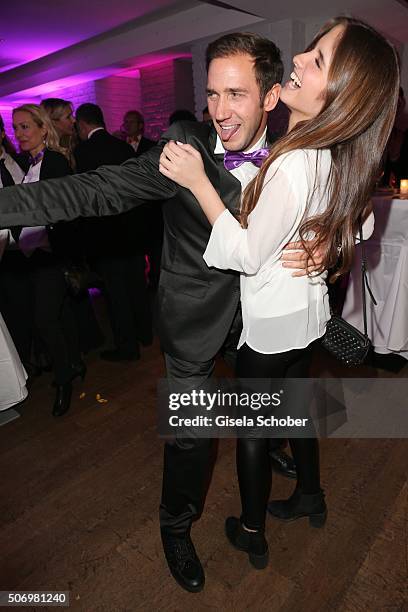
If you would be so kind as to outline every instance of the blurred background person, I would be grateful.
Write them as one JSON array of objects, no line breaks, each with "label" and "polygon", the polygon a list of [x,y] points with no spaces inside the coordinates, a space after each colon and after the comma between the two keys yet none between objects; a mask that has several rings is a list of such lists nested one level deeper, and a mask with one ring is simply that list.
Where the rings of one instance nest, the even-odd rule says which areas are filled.
[{"label": "blurred background person", "polygon": [[12,143],[5,133],[4,121],[0,115],[0,180],[1,182],[0,187],[6,187],[21,183],[25,174],[24,167],[24,159],[16,153],[16,151]]},{"label": "blurred background person", "polygon": [[207,122],[212,120],[211,116],[209,113],[208,106],[206,106],[202,111],[202,122]]},{"label": "blurred background person", "polygon": [[58,98],[48,98],[41,101],[41,105],[47,112],[51,120],[59,139],[59,143],[62,148],[67,150],[71,166],[74,170],[74,160],[72,153],[77,143],[77,139],[75,129],[75,122],[73,106],[71,102]]},{"label": "blurred background person", "polygon": [[[13,145],[5,132],[4,121],[0,115],[0,188],[11,186],[21,183],[25,174],[24,165],[25,167],[24,158],[18,156]],[[0,230],[0,260],[8,244],[9,240],[9,230]]]},{"label": "blurred background person", "polygon": [[[64,263],[74,238],[70,233],[70,224],[59,223],[48,227],[26,228],[14,228],[10,230],[7,245],[0,268],[0,308],[21,359],[28,370],[33,362],[33,353],[37,352],[34,361],[38,360],[40,352],[44,354],[53,371],[56,393],[52,411],[54,416],[60,416],[69,410],[71,400],[73,379],[78,376],[85,377],[85,366],[81,358],[77,328],[73,314],[64,276]],[[22,182],[34,182],[71,174],[69,163],[60,146],[58,137],[45,110],[40,105],[26,104],[13,110],[13,128],[22,153],[26,154],[26,167]]]},{"label": "blurred background person", "polygon": [[[91,267],[103,281],[103,288],[107,303],[109,318],[113,334],[114,345],[112,349],[102,351],[100,355],[102,359],[110,361],[131,361],[139,359],[140,355],[139,343],[146,345],[152,343],[152,323],[145,275],[146,225],[143,210],[135,209],[126,213],[112,217],[83,219],[84,241]],[[94,170],[103,165],[118,165],[135,156],[135,151],[131,145],[113,136],[106,130],[102,109],[94,104],[89,103],[79,106],[76,112],[77,129],[81,142],[74,151],[78,173]]]},{"label": "blurred background person", "polygon": [[[59,144],[67,155],[72,171],[76,170],[74,150],[78,143],[78,137],[75,127],[75,120],[72,102],[58,98],[48,98],[41,101],[41,105],[48,113],[59,139]],[[76,290],[76,295],[72,295],[72,307],[78,328],[81,352],[88,353],[91,349],[99,347],[103,343],[104,339],[102,332],[96,318],[88,291],[88,287],[83,286],[80,290]],[[80,274],[84,278],[88,276],[86,267],[85,256],[80,241],[76,243],[76,250],[71,257],[72,265],[69,271],[77,278]],[[72,231],[80,235],[81,220],[72,221]]]},{"label": "blurred background person", "polygon": [[169,126],[176,122],[181,121],[188,121],[197,122],[197,119],[194,114],[190,111],[186,109],[177,109],[170,115],[169,120]]},{"label": "blurred background person", "polygon": [[[163,227],[162,202],[157,202],[155,206],[145,206],[139,207],[140,226],[145,228],[145,253],[148,257],[149,265],[147,270],[149,290],[154,294],[159,283],[161,257],[163,238]],[[129,110],[124,115],[121,128],[127,142],[134,148],[136,157],[147,151],[157,143],[144,136],[145,126],[145,121],[143,115],[137,110]]]},{"label": "blurred background person", "polygon": [[145,137],[144,134],[145,124],[143,116],[138,110],[129,110],[124,114],[121,130],[125,136],[126,140],[132,147],[137,155],[140,155],[154,146],[155,142]]},{"label": "blurred background person", "polygon": [[405,112],[406,106],[406,100],[403,88],[400,86],[399,93],[397,111],[394,123],[384,156],[384,162],[383,169],[384,173],[381,181],[381,185],[399,188],[401,179],[408,178],[408,117]]},{"label": "blurred background person", "polygon": [[[27,376],[0,311],[0,411],[7,409],[23,400],[27,395],[26,382]],[[9,139],[7,138],[2,117],[0,115],[0,188],[10,186],[21,182],[24,176],[24,171],[16,161],[17,157],[15,150]],[[9,235],[8,230],[0,230],[0,266],[3,253],[8,245]]]}]

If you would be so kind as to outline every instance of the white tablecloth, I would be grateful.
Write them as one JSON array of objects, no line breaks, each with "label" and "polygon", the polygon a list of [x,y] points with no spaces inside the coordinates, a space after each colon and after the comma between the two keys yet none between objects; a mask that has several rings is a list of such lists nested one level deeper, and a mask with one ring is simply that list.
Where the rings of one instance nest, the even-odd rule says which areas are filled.
[{"label": "white tablecloth", "polygon": [[[375,351],[379,353],[396,353],[408,359],[408,200],[393,199],[385,196],[373,198],[375,222],[375,228],[372,237],[364,243],[367,262],[369,283],[378,305],[374,305],[367,293],[367,306],[368,334],[372,341]],[[357,328],[363,330],[363,323],[361,289],[361,250],[357,245],[355,259],[351,273],[342,316]]]},{"label": "white tablecloth", "polygon": [[22,401],[27,395],[26,383],[27,377],[26,373],[1,315],[0,313],[0,411],[5,410]]}]

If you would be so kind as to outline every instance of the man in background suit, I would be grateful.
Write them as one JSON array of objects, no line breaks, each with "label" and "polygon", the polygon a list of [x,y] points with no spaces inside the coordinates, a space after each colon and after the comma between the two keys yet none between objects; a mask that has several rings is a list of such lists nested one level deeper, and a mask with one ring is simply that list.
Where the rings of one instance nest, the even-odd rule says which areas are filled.
[{"label": "man in background suit", "polygon": [[123,122],[121,128],[125,136],[126,140],[132,147],[137,155],[138,156],[144,153],[154,146],[156,142],[145,137],[144,135],[145,123],[143,115],[137,110],[128,110],[123,117]]},{"label": "man in background suit", "polygon": [[75,150],[75,156],[79,171],[82,172],[96,169],[100,166],[106,164],[118,165],[134,156],[132,149],[128,144],[111,135],[106,129],[105,122],[102,110],[98,105],[90,103],[85,103],[78,107],[75,115],[77,131],[81,141]]},{"label": "man in background suit", "polygon": [[[158,330],[165,356],[169,382],[179,388],[198,388],[208,380],[214,369],[216,355],[230,336],[239,308],[239,275],[232,271],[223,271],[207,267],[203,259],[211,228],[205,216],[191,193],[160,174],[159,159],[164,145],[170,140],[189,143],[200,152],[208,176],[228,209],[235,213],[239,210],[242,187],[258,170],[249,162],[244,162],[246,178],[242,180],[224,168],[224,151],[242,152],[266,144],[266,127],[268,112],[274,108],[278,100],[283,69],[279,51],[272,42],[253,34],[234,33],[224,36],[210,44],[206,54],[209,74],[208,93],[213,125],[198,123],[176,123],[164,134],[158,144],[136,160],[131,159],[118,167],[105,167],[94,172],[52,183],[22,186],[7,189],[0,193],[0,226],[24,225],[46,223],[86,216],[121,213],[147,201],[164,200],[164,238],[161,274],[158,295]],[[212,460],[213,446],[211,439],[182,438],[165,444],[162,500],[160,510],[162,543],[170,571],[184,589],[194,592],[202,590],[205,581],[204,572],[190,537],[191,522],[199,516],[203,508]],[[234,64],[233,70],[220,70],[214,81],[212,68],[224,58]],[[289,267],[308,268],[302,253]],[[242,56],[249,60],[242,75]]]},{"label": "man in background suit", "polygon": [[[101,358],[110,361],[122,361],[135,360],[140,357],[139,343],[148,344],[152,342],[152,323],[145,276],[145,267],[146,233],[148,226],[146,215],[141,207],[114,217],[83,219],[83,238],[85,251],[94,270],[103,280],[115,347],[101,352]],[[98,105],[87,103],[78,107],[76,114],[77,129],[81,141],[74,152],[78,173],[94,170],[103,165],[118,165],[135,156],[135,152],[130,145],[107,132],[102,111]]]},{"label": "man in background suit", "polygon": [[[162,204],[153,207],[149,206],[139,207],[138,215],[143,216],[147,230],[145,244],[146,242],[146,252],[149,258],[149,288],[155,291],[158,285],[160,272],[160,264],[163,240],[163,223]],[[124,139],[131,145],[135,152],[135,156],[138,157],[150,149],[158,143],[144,136],[145,126],[145,121],[143,115],[137,110],[129,110],[124,115],[121,129]]]}]

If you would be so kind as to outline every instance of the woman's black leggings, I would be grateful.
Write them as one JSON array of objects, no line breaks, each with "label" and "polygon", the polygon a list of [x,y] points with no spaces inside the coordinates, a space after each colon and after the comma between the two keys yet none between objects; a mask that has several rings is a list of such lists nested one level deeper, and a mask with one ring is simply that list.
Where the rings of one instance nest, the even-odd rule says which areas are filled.
[{"label": "woman's black leggings", "polygon": [[[269,455],[269,439],[255,438],[238,438],[237,443],[237,450],[236,461],[242,508],[242,520],[249,529],[264,529],[266,508],[271,486],[271,467]],[[255,351],[244,344],[238,352],[237,367],[237,377],[242,378],[308,378],[311,358],[311,346],[304,349],[296,349],[277,354],[262,354]],[[294,438],[289,440],[290,445],[297,469],[297,486],[301,488],[303,493],[317,493],[320,489],[319,446],[316,438]]]}]

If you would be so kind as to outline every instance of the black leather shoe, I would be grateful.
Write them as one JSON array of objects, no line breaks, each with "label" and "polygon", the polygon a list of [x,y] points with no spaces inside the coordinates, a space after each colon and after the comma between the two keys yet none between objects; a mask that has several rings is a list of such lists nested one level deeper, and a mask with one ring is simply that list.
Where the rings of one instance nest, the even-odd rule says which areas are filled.
[{"label": "black leather shoe", "polygon": [[269,453],[271,461],[271,465],[273,470],[278,473],[289,478],[295,479],[297,478],[296,465],[294,459],[282,450],[278,448],[279,449],[270,450]]},{"label": "black leather shoe", "polygon": [[272,516],[286,522],[293,521],[303,517],[308,517],[310,525],[317,528],[323,527],[327,518],[327,507],[325,502],[323,489],[315,494],[303,494],[301,490],[297,488],[289,499],[285,500],[278,500],[272,501],[268,504],[267,509]]},{"label": "black leather shoe", "polygon": [[171,535],[162,530],[161,535],[164,553],[171,573],[180,586],[184,589],[190,592],[198,592],[203,589],[205,582],[205,575],[200,561],[197,555],[189,533],[184,534],[180,536]]},{"label": "black leather shoe", "polygon": [[139,360],[140,356],[140,351],[123,351],[116,349],[112,350],[106,350],[101,352],[100,355],[101,359],[108,361],[114,362],[129,361],[135,361]]},{"label": "black leather shoe", "polygon": [[269,556],[268,545],[263,531],[249,532],[243,528],[240,520],[235,517],[227,517],[225,524],[225,532],[228,540],[235,548],[248,554],[249,560],[252,565],[255,569],[264,569],[268,566]]},{"label": "black leather shoe", "polygon": [[70,407],[72,391],[72,385],[70,382],[62,385],[56,385],[56,395],[53,407],[52,414],[56,417],[64,415],[68,411]]}]

